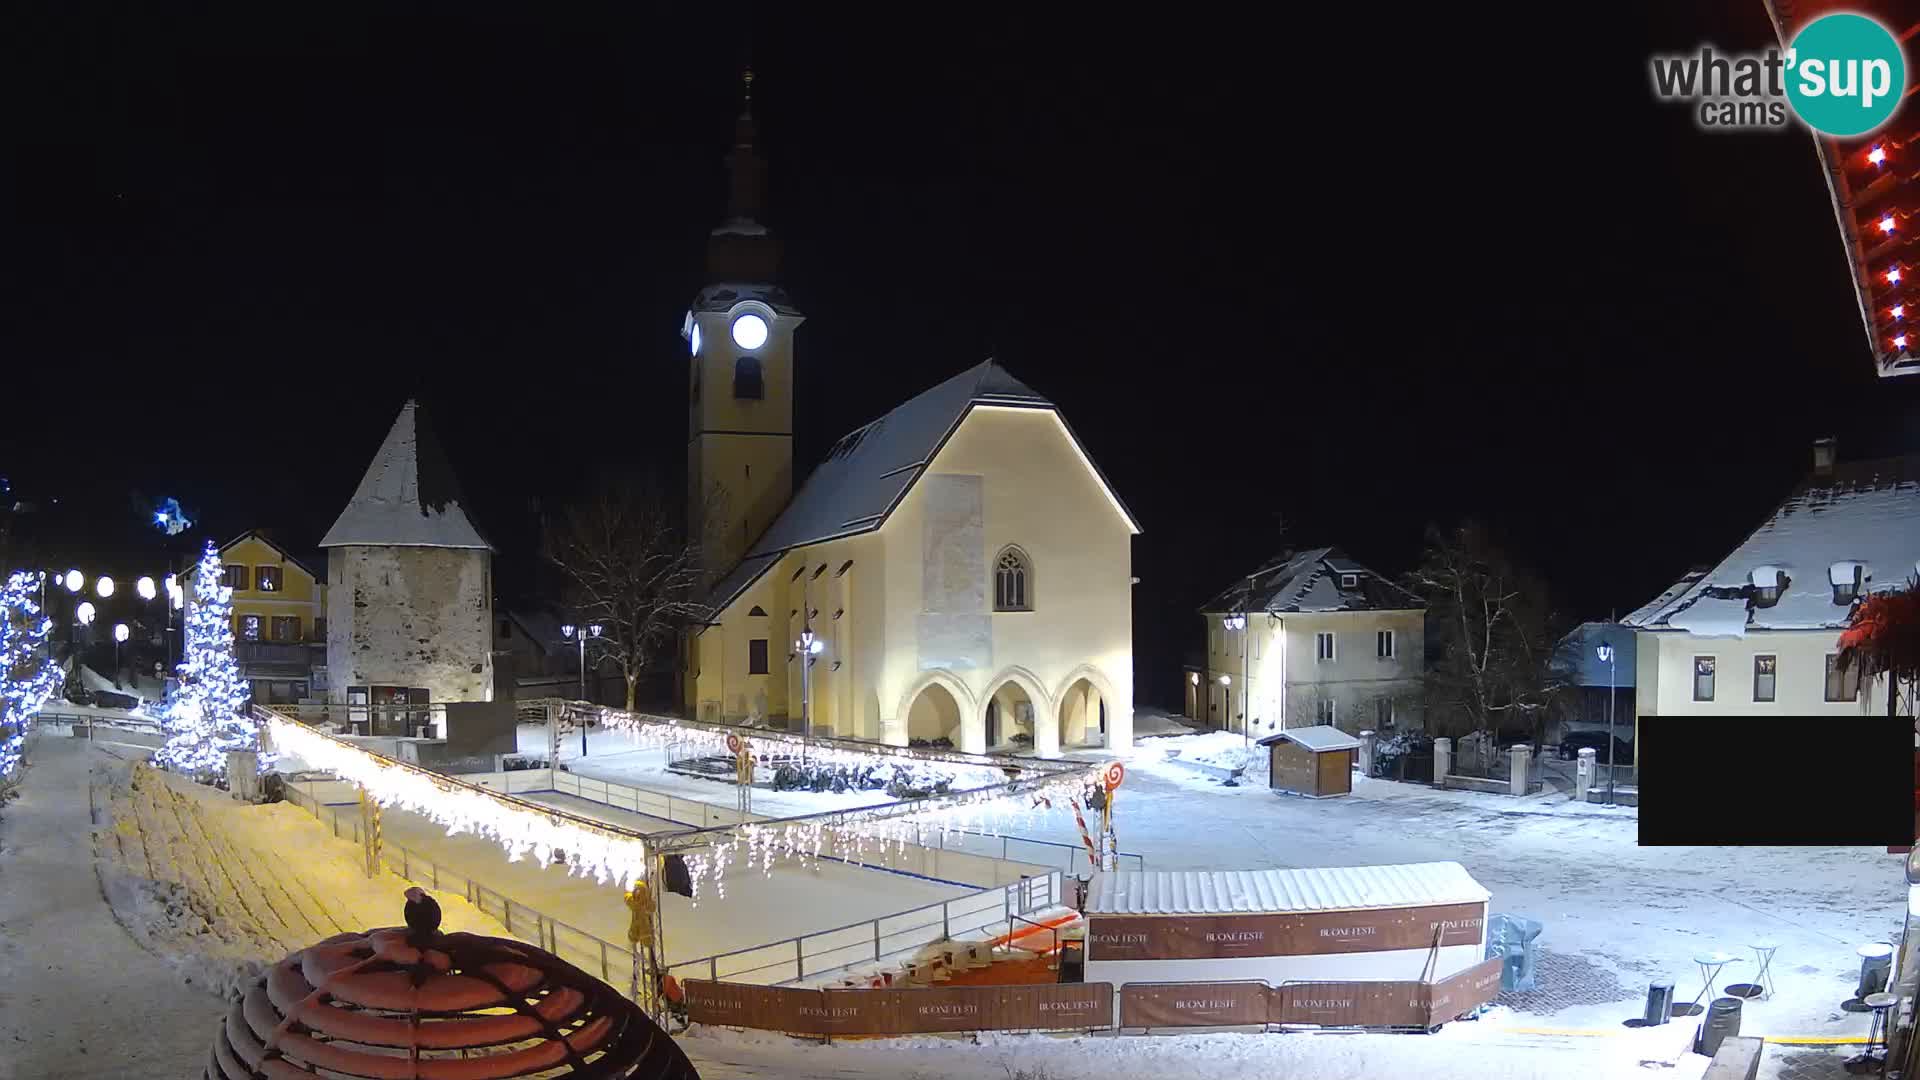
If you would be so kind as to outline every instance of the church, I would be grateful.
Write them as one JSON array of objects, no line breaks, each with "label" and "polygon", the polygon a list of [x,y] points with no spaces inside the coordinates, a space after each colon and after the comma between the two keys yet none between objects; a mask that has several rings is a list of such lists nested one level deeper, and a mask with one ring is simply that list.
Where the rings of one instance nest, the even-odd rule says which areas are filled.
[{"label": "church", "polygon": [[682,685],[688,714],[701,720],[748,723],[897,745],[951,746],[969,752],[1030,750],[1048,758],[1078,747],[1130,748],[1133,740],[1132,539],[1141,529],[1054,404],[991,359],[952,375],[839,440],[796,488],[793,338],[805,318],[778,284],[779,246],[762,220],[764,166],[756,154],[750,92],[729,155],[729,213],[709,239],[707,278],[682,326],[690,357],[689,522],[700,543],[708,589],[708,620],[687,635]]}]

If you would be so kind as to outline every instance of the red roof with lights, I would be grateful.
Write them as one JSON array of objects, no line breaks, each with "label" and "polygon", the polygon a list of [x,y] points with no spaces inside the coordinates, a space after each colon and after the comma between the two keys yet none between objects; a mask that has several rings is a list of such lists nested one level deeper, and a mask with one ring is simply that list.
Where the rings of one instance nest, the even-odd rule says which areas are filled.
[{"label": "red roof with lights", "polygon": [[1903,102],[1886,124],[1871,134],[1842,140],[1815,134],[1814,142],[1828,180],[1837,219],[1853,272],[1863,321],[1877,369],[1882,376],[1920,374],[1920,111],[1912,101],[1920,84],[1920,69],[1912,42],[1920,30],[1920,0],[1767,0],[1767,6],[1783,47],[1814,17],[1841,10],[1873,17],[1899,37],[1907,54],[1907,89]]}]

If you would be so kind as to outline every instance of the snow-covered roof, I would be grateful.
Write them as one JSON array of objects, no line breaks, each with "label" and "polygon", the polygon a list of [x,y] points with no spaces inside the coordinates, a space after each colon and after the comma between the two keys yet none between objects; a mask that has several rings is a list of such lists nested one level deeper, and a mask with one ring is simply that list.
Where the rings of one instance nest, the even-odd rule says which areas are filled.
[{"label": "snow-covered roof", "polygon": [[772,284],[723,282],[707,285],[695,297],[693,309],[699,311],[726,311],[745,299],[764,304],[779,314],[800,314],[784,291]]},{"label": "snow-covered roof", "polygon": [[1360,740],[1330,725],[1313,725],[1286,729],[1258,740],[1259,745],[1268,746],[1281,741],[1292,741],[1314,752],[1322,752],[1358,748],[1362,745]]},{"label": "snow-covered roof", "polygon": [[1428,863],[1366,867],[1221,871],[1107,871],[1094,875],[1085,910],[1088,915],[1136,915],[1262,913],[1347,910],[1486,902],[1491,894],[1457,862]]},{"label": "snow-covered roof", "polygon": [[[838,441],[777,518],[747,552],[742,562],[718,582],[708,600],[715,610],[725,606],[788,550],[879,529],[955,430],[976,405],[1024,407],[1056,411],[1053,404],[990,359],[940,383]],[[1093,472],[1135,532],[1139,527],[1095,466]],[[1068,438],[1079,443],[1068,427]]]},{"label": "snow-covered roof", "polygon": [[[1381,610],[1422,610],[1426,605],[1418,597],[1346,556],[1339,548],[1325,547],[1281,555],[1260,566],[1250,581],[1244,576],[1201,607],[1204,614],[1256,611],[1287,613]],[[1343,575],[1354,575],[1354,586],[1342,586]]]},{"label": "snow-covered roof", "polygon": [[402,409],[351,500],[320,543],[322,548],[356,545],[430,547],[493,550],[464,512],[455,478],[443,448],[419,413],[416,402],[409,400]]},{"label": "snow-covered roof", "polygon": [[[1756,531],[1711,571],[1691,575],[1622,621],[1639,629],[1687,631],[1702,636],[1742,636],[1750,630],[1834,629],[1847,625],[1852,603],[1835,601],[1834,577],[1851,584],[1855,563],[1862,568],[1863,593],[1901,587],[1914,573],[1920,556],[1920,455],[1837,464],[1829,473],[1806,479]],[[1754,584],[1776,572],[1785,576],[1777,601],[1770,604],[1755,596]]]}]

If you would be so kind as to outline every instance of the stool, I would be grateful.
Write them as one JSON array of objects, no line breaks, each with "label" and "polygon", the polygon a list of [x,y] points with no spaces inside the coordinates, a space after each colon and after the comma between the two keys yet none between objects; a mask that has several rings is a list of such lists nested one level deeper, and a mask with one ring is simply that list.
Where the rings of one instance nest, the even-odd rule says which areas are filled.
[{"label": "stool", "polygon": [[1778,943],[1771,940],[1760,940],[1750,943],[1749,947],[1755,952],[1758,969],[1752,982],[1728,985],[1724,990],[1727,995],[1749,1000],[1770,1000],[1775,988],[1769,971],[1774,955],[1779,947]]},{"label": "stool", "polygon": [[1860,1054],[1848,1059],[1845,1064],[1849,1071],[1857,1072],[1883,1064],[1888,1048],[1887,1039],[1889,1031],[1889,1010],[1899,1002],[1896,995],[1884,992],[1868,994],[1861,1002],[1872,1010],[1873,1016],[1867,1043]]},{"label": "stool", "polygon": [[1701,968],[1704,984],[1703,989],[1690,1005],[1697,1005],[1701,999],[1714,996],[1714,985],[1722,969],[1729,963],[1738,962],[1739,958],[1717,950],[1713,952],[1696,955],[1693,960]]}]

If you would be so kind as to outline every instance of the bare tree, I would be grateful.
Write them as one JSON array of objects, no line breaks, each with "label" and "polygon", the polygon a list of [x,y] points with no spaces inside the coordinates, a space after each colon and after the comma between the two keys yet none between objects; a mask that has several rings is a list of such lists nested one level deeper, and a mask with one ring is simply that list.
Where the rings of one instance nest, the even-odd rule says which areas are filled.
[{"label": "bare tree", "polygon": [[566,583],[567,601],[578,623],[600,625],[599,656],[614,659],[626,682],[625,708],[633,711],[639,680],[662,653],[671,651],[685,627],[706,617],[700,550],[686,529],[685,515],[650,478],[636,484],[605,480],[589,497],[569,505],[544,521],[543,555],[560,570]]},{"label": "bare tree", "polygon": [[1466,523],[1448,532],[1430,525],[1421,564],[1407,576],[1406,586],[1426,600],[1431,661],[1426,679],[1430,721],[1449,716],[1463,718],[1470,731],[1494,732],[1503,727],[1525,727],[1536,742],[1542,735],[1549,708],[1567,684],[1565,669],[1553,662],[1561,647],[1560,625],[1549,606],[1545,584],[1536,576],[1515,566],[1477,524]]}]

